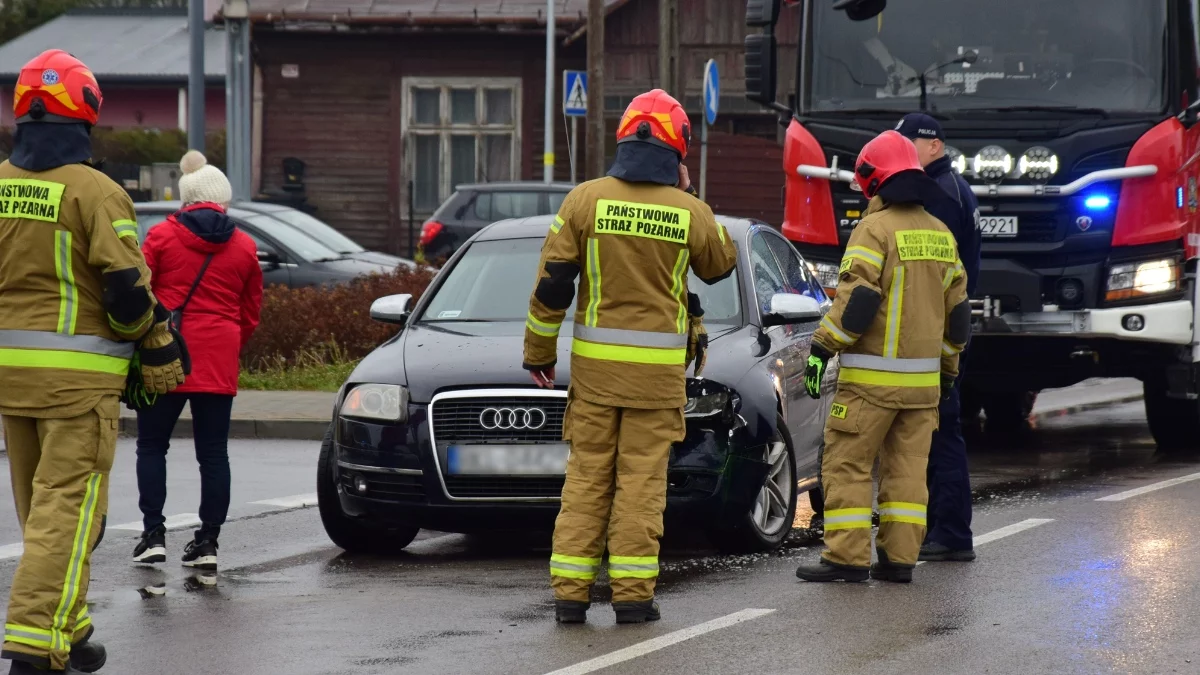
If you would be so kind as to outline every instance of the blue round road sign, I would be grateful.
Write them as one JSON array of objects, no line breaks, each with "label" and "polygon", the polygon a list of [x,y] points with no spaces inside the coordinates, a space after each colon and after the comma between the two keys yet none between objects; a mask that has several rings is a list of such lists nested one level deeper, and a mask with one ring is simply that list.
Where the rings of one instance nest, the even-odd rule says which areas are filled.
[{"label": "blue round road sign", "polygon": [[714,124],[717,117],[720,93],[719,76],[717,64],[714,59],[709,59],[705,65],[704,76],[703,95],[705,119],[709,125]]}]

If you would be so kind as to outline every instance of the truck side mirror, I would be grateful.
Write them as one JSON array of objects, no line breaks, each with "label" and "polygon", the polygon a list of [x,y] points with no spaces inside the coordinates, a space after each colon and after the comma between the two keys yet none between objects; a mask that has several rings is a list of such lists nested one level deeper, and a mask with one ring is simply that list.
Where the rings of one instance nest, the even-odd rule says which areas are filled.
[{"label": "truck side mirror", "polygon": [[1184,126],[1189,128],[1200,122],[1200,98],[1187,107],[1181,114],[1179,118]]},{"label": "truck side mirror", "polygon": [[749,27],[762,27],[773,28],[777,23],[780,11],[781,0],[747,0],[745,23]]},{"label": "truck side mirror", "polygon": [[747,34],[744,42],[745,50],[744,72],[746,87],[746,98],[765,107],[776,109],[776,90],[777,68],[776,64],[777,44],[775,36],[770,33]]},{"label": "truck side mirror", "polygon": [[887,0],[836,0],[833,5],[834,9],[845,11],[849,19],[853,21],[863,21],[874,18],[883,12],[886,8],[887,4]]}]

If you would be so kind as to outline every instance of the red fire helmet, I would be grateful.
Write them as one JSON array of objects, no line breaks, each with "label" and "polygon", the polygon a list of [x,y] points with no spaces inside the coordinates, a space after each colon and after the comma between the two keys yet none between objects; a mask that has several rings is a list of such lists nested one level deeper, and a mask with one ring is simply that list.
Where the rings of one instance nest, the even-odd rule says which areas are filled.
[{"label": "red fire helmet", "polygon": [[59,123],[84,122],[92,126],[98,122],[102,99],[101,90],[94,76],[83,63],[63,50],[53,49],[44,52],[30,61],[21,69],[14,93],[14,115],[18,124],[31,121],[55,122]]},{"label": "red fire helmet", "polygon": [[673,149],[679,154],[681,159],[686,158],[691,138],[691,131],[689,119],[683,108],[677,100],[661,89],[654,89],[633,99],[624,114],[618,128],[616,136],[618,143],[636,141],[654,143]]},{"label": "red fire helmet", "polygon": [[910,140],[894,130],[888,130],[871,140],[864,146],[857,159],[855,169],[855,180],[867,198],[873,198],[885,182],[896,174],[910,170],[921,170],[920,160],[915,146]]}]

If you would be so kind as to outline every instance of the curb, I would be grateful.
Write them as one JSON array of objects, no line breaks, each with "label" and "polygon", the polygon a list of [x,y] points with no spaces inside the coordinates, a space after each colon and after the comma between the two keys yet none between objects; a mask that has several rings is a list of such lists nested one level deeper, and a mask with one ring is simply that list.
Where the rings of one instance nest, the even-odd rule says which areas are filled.
[{"label": "curb", "polygon": [[1030,415],[1029,422],[1035,423],[1051,419],[1109,407],[1144,400],[1144,395],[1139,393],[1112,399],[1081,404],[1058,409],[1034,413]]},{"label": "curb", "polygon": [[[260,439],[322,441],[330,423],[328,420],[300,419],[275,419],[265,420],[243,419],[232,419],[230,425],[229,437],[239,439]],[[179,418],[172,434],[172,438],[191,438],[193,429],[191,418]],[[136,417],[121,417],[119,431],[121,436],[136,437],[137,433]]]}]

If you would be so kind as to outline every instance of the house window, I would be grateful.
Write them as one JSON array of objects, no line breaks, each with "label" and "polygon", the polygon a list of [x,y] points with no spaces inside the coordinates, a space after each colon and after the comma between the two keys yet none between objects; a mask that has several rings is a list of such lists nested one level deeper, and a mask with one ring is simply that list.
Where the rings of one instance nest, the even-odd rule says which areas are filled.
[{"label": "house window", "polygon": [[519,175],[520,80],[515,78],[476,79],[472,78],[404,78],[405,115],[404,127],[408,172],[413,182],[414,210],[423,214],[432,213],[454,190],[455,186],[463,183],[513,180]]}]

